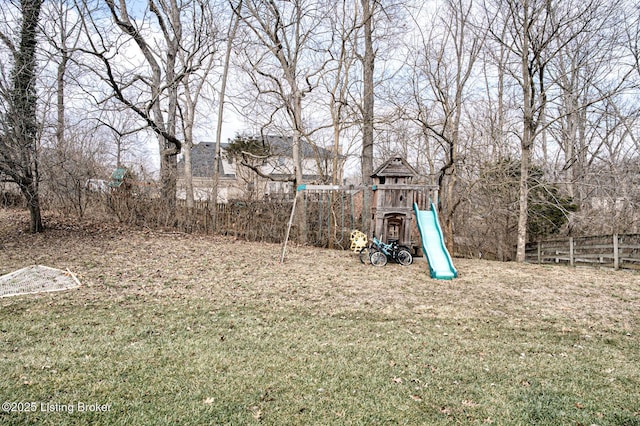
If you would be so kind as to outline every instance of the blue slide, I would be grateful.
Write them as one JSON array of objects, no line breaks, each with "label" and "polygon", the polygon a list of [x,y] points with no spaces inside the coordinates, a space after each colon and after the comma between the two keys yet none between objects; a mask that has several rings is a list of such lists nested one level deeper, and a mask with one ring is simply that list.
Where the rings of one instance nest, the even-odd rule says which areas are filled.
[{"label": "blue slide", "polygon": [[418,205],[414,202],[414,208],[417,224],[421,238],[423,251],[429,265],[431,277],[435,279],[449,280],[458,277],[456,269],[453,265],[451,257],[445,245],[441,228],[438,219],[436,208],[433,202],[431,204],[431,210],[419,210]]}]

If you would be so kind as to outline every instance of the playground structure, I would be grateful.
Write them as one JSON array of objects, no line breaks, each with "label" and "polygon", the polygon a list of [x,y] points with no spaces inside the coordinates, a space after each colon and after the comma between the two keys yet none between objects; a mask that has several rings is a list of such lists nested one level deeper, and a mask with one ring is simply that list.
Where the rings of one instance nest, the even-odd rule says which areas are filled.
[{"label": "playground structure", "polygon": [[430,210],[419,210],[418,205],[414,203],[414,209],[417,223],[422,243],[423,252],[429,264],[431,278],[447,280],[457,278],[458,274],[453,264],[452,259],[445,245],[441,227],[438,218],[436,207],[432,201]]},{"label": "playground structure", "polygon": [[[348,248],[350,243],[353,247],[354,235],[352,231],[357,228],[367,230],[364,209],[368,202],[367,192],[365,187],[330,185],[312,185],[302,184],[297,187],[297,192],[302,193],[301,201],[304,205],[304,210],[306,214],[306,239],[309,244],[320,246]],[[294,216],[298,201],[298,197],[294,197],[289,219],[286,229],[280,263],[284,261]],[[361,238],[366,244],[366,234],[361,232]]]},{"label": "playground structure", "polygon": [[445,246],[441,228],[438,219],[436,206],[431,200],[437,200],[437,185],[414,185],[413,180],[418,174],[401,156],[394,156],[384,163],[373,173],[374,184],[373,189],[372,220],[373,235],[378,237],[382,241],[388,243],[396,243],[401,246],[415,247],[412,239],[413,217],[415,217],[417,226],[420,236],[422,251],[429,264],[431,277],[437,279],[451,279],[457,277],[457,272],[453,265],[450,254]]},{"label": "playground structure", "polygon": [[385,162],[375,170],[372,176],[373,182],[373,197],[371,207],[371,228],[372,234],[383,242],[388,243],[395,242],[402,246],[412,247],[413,204],[418,203],[420,207],[427,208],[429,200],[437,197],[437,185],[413,184],[413,179],[419,175],[401,156],[394,156]]},{"label": "playground structure", "polygon": [[[305,194],[301,199],[306,203],[307,221],[307,228],[320,237],[324,232],[328,235],[329,246],[340,245],[345,247],[345,236],[350,235],[352,251],[355,244],[360,250],[366,242],[366,235],[370,233],[374,238],[385,244],[393,244],[407,247],[417,253],[420,249],[428,262],[432,279],[451,279],[457,277],[457,273],[445,244],[438,219],[436,205],[431,201],[437,198],[437,186],[425,184],[414,184],[413,179],[419,175],[401,156],[394,156],[378,167],[372,176],[374,182],[371,188],[372,195],[370,203],[370,222],[366,224],[367,187],[346,187],[334,185],[299,185],[297,191]],[[298,196],[294,200],[286,232],[280,261],[283,262],[292,225]],[[350,202],[350,229],[345,220],[345,202],[348,198]],[[412,236],[416,227],[420,237],[420,243],[414,242]],[[363,225],[362,232],[352,233],[359,221]],[[356,210],[360,210],[363,214],[357,219]],[[354,198],[354,194],[361,194],[357,202]]]}]

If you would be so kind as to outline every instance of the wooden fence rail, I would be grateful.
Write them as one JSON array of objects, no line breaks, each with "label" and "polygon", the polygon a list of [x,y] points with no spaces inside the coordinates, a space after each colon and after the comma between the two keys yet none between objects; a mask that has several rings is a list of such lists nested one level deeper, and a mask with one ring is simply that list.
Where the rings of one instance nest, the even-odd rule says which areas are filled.
[{"label": "wooden fence rail", "polygon": [[529,243],[526,248],[526,261],[533,263],[549,263],[566,264],[572,266],[579,266],[584,265],[606,267],[610,267],[617,270],[621,268],[640,270],[640,234],[615,234],[606,236],[574,237]]}]

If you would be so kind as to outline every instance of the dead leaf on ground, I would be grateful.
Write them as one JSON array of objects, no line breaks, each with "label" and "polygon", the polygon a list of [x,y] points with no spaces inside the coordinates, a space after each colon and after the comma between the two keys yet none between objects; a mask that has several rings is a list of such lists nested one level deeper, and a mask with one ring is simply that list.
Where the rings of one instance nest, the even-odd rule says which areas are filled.
[{"label": "dead leaf on ground", "polygon": [[252,417],[256,420],[260,420],[262,417],[262,411],[259,407],[255,406],[251,408],[252,413]]}]

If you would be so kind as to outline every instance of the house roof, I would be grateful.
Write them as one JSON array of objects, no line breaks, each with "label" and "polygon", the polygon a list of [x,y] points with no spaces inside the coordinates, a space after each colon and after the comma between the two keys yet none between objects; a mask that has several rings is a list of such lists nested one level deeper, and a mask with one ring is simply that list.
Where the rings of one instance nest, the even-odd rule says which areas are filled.
[{"label": "house roof", "polygon": [[[192,174],[195,177],[212,177],[214,170],[214,164],[216,144],[213,142],[203,142],[196,144],[194,144],[191,150]],[[231,170],[224,162],[222,158],[219,161],[220,176],[233,178],[235,175],[235,170]],[[179,175],[184,173],[184,161],[181,157],[178,164]],[[223,149],[224,144],[221,144]]]},{"label": "house roof", "polygon": [[414,177],[419,175],[414,168],[400,155],[395,155],[378,167],[370,177]]},{"label": "house roof", "polygon": [[[289,136],[269,135],[265,135],[264,139],[266,143],[270,148],[273,155],[288,157],[292,156],[293,137]],[[303,158],[312,158],[316,156],[316,151],[310,143],[302,139],[301,144],[301,154]],[[318,155],[322,158],[331,158],[332,155],[331,151],[320,147],[316,147]]]},{"label": "house roof", "polygon": [[[201,142],[191,147],[191,169],[194,177],[213,177],[213,162],[215,157],[216,147],[215,142]],[[272,157],[291,158],[291,147],[294,139],[290,136],[264,135],[264,139],[271,149]],[[223,155],[218,159],[221,177],[226,177],[233,178],[235,175],[235,164],[225,159]],[[301,146],[302,158],[314,158],[317,154],[309,142],[303,141]],[[317,150],[321,158],[331,158],[332,152],[326,149],[318,147]],[[181,175],[184,171],[184,160],[180,159],[178,163],[178,170]],[[221,149],[223,152],[230,143],[221,143]],[[305,174],[305,179],[311,179],[317,177],[314,175],[309,175]],[[281,175],[273,169],[272,173],[274,177]]]},{"label": "house roof", "polygon": [[[215,150],[216,144],[213,142],[202,142],[193,145],[191,150],[192,166],[192,175],[195,177],[212,177],[214,168]],[[272,157],[291,158],[291,153],[293,138],[289,136],[265,135],[264,138],[266,143],[270,146]],[[235,164],[232,164],[222,156],[219,160],[219,168],[221,176],[233,178],[235,175]],[[303,141],[301,146],[302,158],[314,158],[317,154],[309,142]],[[332,152],[326,149],[318,147],[317,150],[321,158],[331,158]],[[183,175],[184,167],[183,159],[179,160],[178,167],[179,173]],[[221,143],[221,150],[224,152],[229,143]],[[310,179],[316,177],[315,175],[305,175],[305,177]],[[276,176],[277,172],[272,174]]]},{"label": "house roof", "polygon": [[[205,143],[194,144],[191,150],[192,174],[195,177],[208,177],[213,176],[216,143],[209,143],[203,142]],[[180,159],[178,167],[181,174],[184,170],[184,159]]]}]

